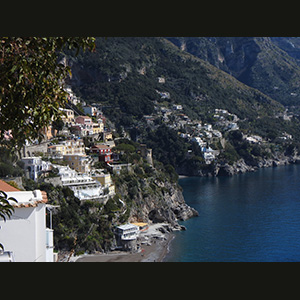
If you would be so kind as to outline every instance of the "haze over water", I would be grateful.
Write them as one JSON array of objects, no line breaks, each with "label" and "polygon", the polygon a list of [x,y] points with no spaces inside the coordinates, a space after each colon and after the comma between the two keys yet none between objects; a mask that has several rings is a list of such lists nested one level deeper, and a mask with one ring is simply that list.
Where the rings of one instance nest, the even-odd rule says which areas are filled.
[{"label": "haze over water", "polygon": [[185,262],[287,262],[300,261],[300,165],[290,165],[273,168],[261,169],[257,172],[238,175],[232,177],[202,178],[195,177],[180,179],[179,183],[183,187],[186,203],[195,208],[199,213],[199,217],[181,223],[187,227],[187,231],[178,232],[170,247],[170,252],[164,261]]}]

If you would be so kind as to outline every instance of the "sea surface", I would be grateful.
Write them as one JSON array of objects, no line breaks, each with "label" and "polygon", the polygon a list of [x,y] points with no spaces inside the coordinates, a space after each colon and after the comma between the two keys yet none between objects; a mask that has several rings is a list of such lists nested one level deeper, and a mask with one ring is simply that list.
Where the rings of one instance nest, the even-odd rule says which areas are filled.
[{"label": "sea surface", "polygon": [[181,223],[187,227],[187,231],[177,232],[170,246],[170,251],[164,261],[171,262],[300,262],[300,165],[289,165],[272,168],[261,169],[256,172],[243,174],[230,177],[205,178],[193,177],[180,179],[179,182],[183,189],[183,193],[187,204],[199,211],[199,216]]}]

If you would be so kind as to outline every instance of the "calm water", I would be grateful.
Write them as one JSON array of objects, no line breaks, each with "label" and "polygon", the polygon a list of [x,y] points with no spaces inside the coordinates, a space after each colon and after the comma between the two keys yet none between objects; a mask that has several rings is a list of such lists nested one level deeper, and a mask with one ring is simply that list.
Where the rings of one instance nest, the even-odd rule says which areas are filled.
[{"label": "calm water", "polygon": [[207,178],[196,178],[196,177],[180,179],[179,184],[183,186],[185,201],[199,212],[199,217],[181,223],[187,227],[187,231],[177,233],[171,244],[169,254],[164,261],[183,262],[284,262],[300,261],[300,165],[291,165],[274,168],[262,169],[254,173],[244,174],[231,177]]}]

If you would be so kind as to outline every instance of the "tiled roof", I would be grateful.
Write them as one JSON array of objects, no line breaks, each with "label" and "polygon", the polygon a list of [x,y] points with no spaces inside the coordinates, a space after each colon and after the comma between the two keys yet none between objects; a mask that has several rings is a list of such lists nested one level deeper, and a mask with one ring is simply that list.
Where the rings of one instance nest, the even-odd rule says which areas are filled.
[{"label": "tiled roof", "polygon": [[9,192],[16,191],[20,191],[20,190],[10,185],[4,181],[2,180],[0,180],[0,191]]}]

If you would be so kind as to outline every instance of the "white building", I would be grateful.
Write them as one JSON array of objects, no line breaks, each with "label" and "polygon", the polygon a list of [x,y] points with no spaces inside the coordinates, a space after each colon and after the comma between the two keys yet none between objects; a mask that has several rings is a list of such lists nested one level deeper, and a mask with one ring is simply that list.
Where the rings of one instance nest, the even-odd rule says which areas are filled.
[{"label": "white building", "polygon": [[83,109],[86,115],[87,114],[91,116],[97,116],[98,112],[98,108],[90,105],[86,105],[88,106],[84,106]]},{"label": "white building", "polygon": [[61,180],[63,186],[69,187],[74,193],[74,195],[82,201],[87,200],[96,200],[101,201],[105,203],[109,198],[104,196],[104,190],[102,185],[96,180],[86,174],[79,174],[74,170],[72,170],[68,165],[67,167],[63,166],[55,165],[58,169]]},{"label": "white building", "polygon": [[42,157],[24,157],[26,158],[22,158],[22,160],[24,163],[24,168],[25,172],[28,172],[29,178],[34,180],[36,181],[40,175],[44,172],[50,171],[52,169],[52,165],[50,162],[44,161],[40,158]]},{"label": "white building", "polygon": [[14,198],[19,202],[9,201],[14,207],[14,211],[11,217],[5,221],[1,219],[0,222],[0,240],[4,247],[6,252],[12,253],[15,262],[54,262],[53,247],[53,230],[46,228],[46,211],[47,193],[39,190],[29,191],[20,191],[11,187],[3,181],[0,181],[0,190],[4,191],[8,196]]},{"label": "white building", "polygon": [[201,150],[203,153],[203,157],[205,160],[206,164],[210,164],[211,162],[215,160],[216,156],[219,155],[219,151],[218,150],[214,150],[210,147],[206,148],[207,147],[202,147]]},{"label": "white building", "polygon": [[207,143],[208,142],[203,141],[200,137],[193,137],[191,140],[197,143],[199,143],[197,144],[201,147],[206,147]]},{"label": "white building", "polygon": [[182,105],[178,104],[174,104],[173,106],[173,110],[182,110],[183,109]]},{"label": "white building", "polygon": [[208,131],[212,131],[213,129],[212,130],[212,125],[210,124],[204,124],[203,128]]},{"label": "white building", "polygon": [[124,250],[129,250],[133,251],[137,250],[137,247],[136,242],[139,232],[139,226],[132,224],[124,224],[126,225],[117,226],[116,229],[115,233],[117,245],[118,247],[123,249]]},{"label": "white building", "polygon": [[239,129],[239,125],[238,127],[237,123],[233,122],[230,122],[227,127],[227,129],[232,131],[237,130]]}]

